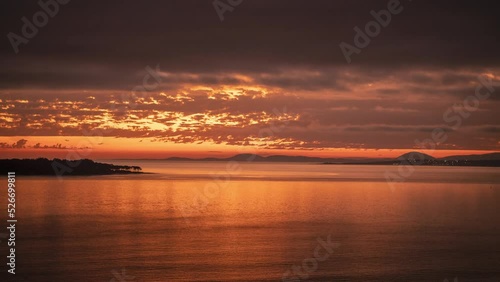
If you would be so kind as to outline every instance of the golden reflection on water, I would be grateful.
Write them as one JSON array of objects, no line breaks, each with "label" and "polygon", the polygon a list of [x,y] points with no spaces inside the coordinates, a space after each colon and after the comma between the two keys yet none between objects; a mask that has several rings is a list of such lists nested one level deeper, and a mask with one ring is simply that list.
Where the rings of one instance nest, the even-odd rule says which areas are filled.
[{"label": "golden reflection on water", "polygon": [[[27,264],[45,269],[49,277],[62,279],[79,275],[96,278],[110,277],[110,270],[125,267],[141,281],[162,281],[166,279],[244,281],[279,280],[287,269],[311,257],[318,238],[330,235],[341,245],[328,260],[321,263],[312,275],[314,279],[342,277],[350,281],[371,279],[383,281],[389,277],[413,277],[415,281],[441,277],[443,269],[456,272],[479,269],[491,275],[500,275],[496,267],[500,258],[498,221],[500,193],[498,184],[471,184],[407,183],[398,185],[393,192],[384,182],[260,181],[232,181],[220,183],[220,187],[205,190],[205,186],[213,184],[213,180],[115,179],[103,177],[68,178],[60,182],[54,179],[19,177],[19,219],[33,231],[20,231],[20,255],[25,257]],[[465,258],[459,256],[461,251],[469,255]],[[45,256],[52,251],[58,256]]]}]

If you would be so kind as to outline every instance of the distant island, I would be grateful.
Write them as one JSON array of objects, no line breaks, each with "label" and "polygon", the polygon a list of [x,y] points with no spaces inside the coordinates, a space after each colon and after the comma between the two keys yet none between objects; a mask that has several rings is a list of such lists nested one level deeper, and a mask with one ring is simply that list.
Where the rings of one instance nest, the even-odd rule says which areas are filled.
[{"label": "distant island", "polygon": [[327,164],[336,165],[340,164],[345,165],[349,164],[364,165],[402,165],[409,164],[416,165],[439,166],[475,166],[500,167],[500,153],[493,153],[477,155],[463,155],[449,156],[441,158],[435,158],[429,155],[419,152],[410,152],[395,158],[328,158],[301,156],[292,156],[280,155],[264,156],[248,154],[240,154],[226,158],[205,158],[197,159],[177,157],[173,157],[165,159],[167,161],[211,161],[266,162],[305,162]]},{"label": "distant island", "polygon": [[[390,160],[379,160],[373,159],[362,164],[371,165],[412,165],[435,166],[471,166],[494,167],[500,167],[500,153],[494,153],[479,155],[466,155],[450,156],[442,158],[435,158],[429,155],[419,152],[409,152],[398,157],[398,158]],[[324,164],[339,164],[335,163],[325,162]],[[355,163],[342,163],[345,164],[357,164]]]},{"label": "distant island", "polygon": [[75,160],[55,159],[51,160],[44,158],[40,158],[36,159],[0,159],[0,173],[5,175],[9,172],[14,172],[18,175],[50,175],[54,176],[61,175],[102,175],[125,174],[139,174],[143,173],[141,167],[137,166],[120,166],[111,164],[95,162],[89,159]]}]

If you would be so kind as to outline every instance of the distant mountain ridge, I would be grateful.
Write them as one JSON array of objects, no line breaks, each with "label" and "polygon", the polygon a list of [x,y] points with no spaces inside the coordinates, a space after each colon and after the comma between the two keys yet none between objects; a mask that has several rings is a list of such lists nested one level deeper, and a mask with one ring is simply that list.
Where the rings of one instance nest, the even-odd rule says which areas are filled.
[{"label": "distant mountain ridge", "polygon": [[439,159],[448,160],[500,160],[500,153],[487,153],[489,154],[473,155],[461,155],[449,156]]},{"label": "distant mountain ridge", "polygon": [[249,154],[238,154],[234,156],[225,158],[213,158],[215,157],[197,159],[178,157],[173,157],[164,159],[168,161],[234,161],[269,162],[311,162],[318,163],[341,164],[384,164],[408,161],[412,163],[423,161],[427,163],[446,161],[500,161],[500,153],[493,153],[478,155],[461,155],[449,156],[441,158],[436,158],[430,155],[416,151],[412,151],[404,154],[396,158],[325,158],[318,157],[298,156],[275,155],[264,156]]},{"label": "distant mountain ridge", "polygon": [[164,160],[171,161],[241,161],[264,162],[353,162],[351,161],[359,162],[363,162],[377,160],[393,160],[391,159],[383,159],[361,158],[322,158],[318,157],[298,156],[274,155],[269,156],[265,156],[246,154],[241,154],[226,158],[203,158],[199,159],[176,157],[171,157]]}]

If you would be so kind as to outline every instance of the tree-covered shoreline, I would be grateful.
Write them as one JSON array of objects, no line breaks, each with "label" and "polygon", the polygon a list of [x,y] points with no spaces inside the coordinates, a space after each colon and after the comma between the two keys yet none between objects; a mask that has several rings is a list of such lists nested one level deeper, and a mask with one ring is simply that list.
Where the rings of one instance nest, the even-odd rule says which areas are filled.
[{"label": "tree-covered shoreline", "polygon": [[[104,163],[100,163],[87,159],[77,160],[53,159],[40,158],[36,159],[0,159],[0,173],[5,174],[9,172],[14,172],[18,175],[51,175],[55,176],[68,175],[101,175],[124,174],[139,174],[143,173],[141,167],[137,166],[116,165]],[[61,167],[67,168],[61,171]]]}]

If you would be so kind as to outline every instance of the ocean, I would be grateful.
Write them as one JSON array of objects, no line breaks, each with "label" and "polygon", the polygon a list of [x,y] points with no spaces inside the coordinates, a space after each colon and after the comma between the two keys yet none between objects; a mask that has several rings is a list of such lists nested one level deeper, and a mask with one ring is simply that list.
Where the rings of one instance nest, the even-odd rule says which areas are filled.
[{"label": "ocean", "polygon": [[[3,258],[0,281],[334,281],[500,281],[500,168],[460,167],[417,167],[398,183],[387,183],[386,175],[397,172],[397,166],[329,165],[300,163],[176,162],[105,160],[115,164],[137,165],[152,174],[73,177],[16,176],[16,275],[7,274],[7,244],[1,236],[0,253]],[[6,192],[4,188],[1,205],[7,207]],[[2,221],[5,225],[7,213],[3,211]]]}]

